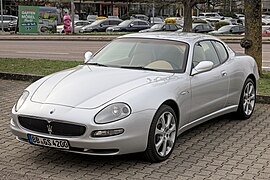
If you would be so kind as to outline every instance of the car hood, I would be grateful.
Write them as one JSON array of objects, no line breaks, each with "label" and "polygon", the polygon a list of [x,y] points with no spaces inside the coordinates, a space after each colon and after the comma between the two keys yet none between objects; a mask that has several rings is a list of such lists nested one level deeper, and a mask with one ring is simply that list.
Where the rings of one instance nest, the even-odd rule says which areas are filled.
[{"label": "car hood", "polygon": [[150,71],[137,70],[123,69],[119,68],[103,67],[83,65],[76,68],[64,71],[54,74],[46,80],[39,86],[31,97],[31,101],[39,103],[61,105],[71,107],[90,109],[94,109],[131,90],[139,87],[143,86],[152,82],[159,77],[164,77],[165,78],[172,75],[171,73],[154,72]]}]

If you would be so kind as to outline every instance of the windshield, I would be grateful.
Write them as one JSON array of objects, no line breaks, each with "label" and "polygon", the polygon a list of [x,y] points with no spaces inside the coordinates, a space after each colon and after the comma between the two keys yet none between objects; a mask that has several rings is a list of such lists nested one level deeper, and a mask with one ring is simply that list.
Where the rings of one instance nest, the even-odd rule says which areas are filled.
[{"label": "windshield", "polygon": [[172,72],[184,72],[187,60],[188,46],[187,44],[182,42],[162,40],[126,38],[127,39],[118,39],[113,41],[96,54],[93,58],[89,63],[94,63],[103,65],[107,66],[127,68],[134,67],[139,67],[142,69],[148,69],[163,70]]},{"label": "windshield", "polygon": [[151,29],[161,29],[162,28],[164,24],[156,24],[152,26]]},{"label": "windshield", "polygon": [[126,20],[122,22],[117,26],[125,27],[129,25],[132,21],[130,20]]},{"label": "windshield", "polygon": [[220,31],[229,31],[231,28],[231,26],[224,26],[219,29],[217,30]]}]

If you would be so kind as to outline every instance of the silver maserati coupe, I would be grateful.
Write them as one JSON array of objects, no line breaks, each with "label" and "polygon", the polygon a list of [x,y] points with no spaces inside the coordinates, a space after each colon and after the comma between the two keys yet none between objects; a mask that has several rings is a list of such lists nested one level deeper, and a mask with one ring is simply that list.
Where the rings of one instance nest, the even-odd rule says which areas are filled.
[{"label": "silver maserati coupe", "polygon": [[234,113],[238,119],[247,119],[252,115],[255,106],[257,81],[259,77],[255,60],[251,57],[243,54],[237,54],[223,42],[217,38],[209,35],[186,33],[177,33],[159,32],[157,33],[143,33],[125,35],[117,38],[94,54],[90,52],[85,53],[85,61],[82,65],[47,76],[35,82],[25,89],[12,110],[12,117],[10,123],[11,130],[18,140],[35,145],[59,149],[72,152],[94,155],[117,155],[138,152],[142,152],[147,159],[152,162],[159,162],[167,159],[173,151],[177,136],[188,129],[213,118],[228,113]]}]

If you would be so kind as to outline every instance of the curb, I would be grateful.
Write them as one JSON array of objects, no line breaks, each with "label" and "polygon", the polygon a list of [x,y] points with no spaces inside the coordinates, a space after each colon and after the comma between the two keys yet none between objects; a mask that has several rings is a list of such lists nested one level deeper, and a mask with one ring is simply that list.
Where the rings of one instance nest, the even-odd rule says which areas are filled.
[{"label": "curb", "polygon": [[[10,73],[0,72],[0,79],[11,80],[28,81],[33,82],[38,80],[39,79],[43,78],[45,76],[33,75],[28,75],[22,74]],[[263,95],[257,94],[256,97],[256,101],[257,103],[266,104],[270,104],[270,95]]]}]

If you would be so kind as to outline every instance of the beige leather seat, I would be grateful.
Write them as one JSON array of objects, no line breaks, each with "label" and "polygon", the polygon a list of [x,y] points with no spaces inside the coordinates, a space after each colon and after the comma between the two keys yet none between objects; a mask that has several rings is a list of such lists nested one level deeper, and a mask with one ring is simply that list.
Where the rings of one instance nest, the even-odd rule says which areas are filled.
[{"label": "beige leather seat", "polygon": [[168,61],[161,60],[157,60],[159,61],[155,61],[151,63],[146,66],[148,68],[156,69],[169,70],[173,70],[173,68],[170,63],[166,62]]}]

